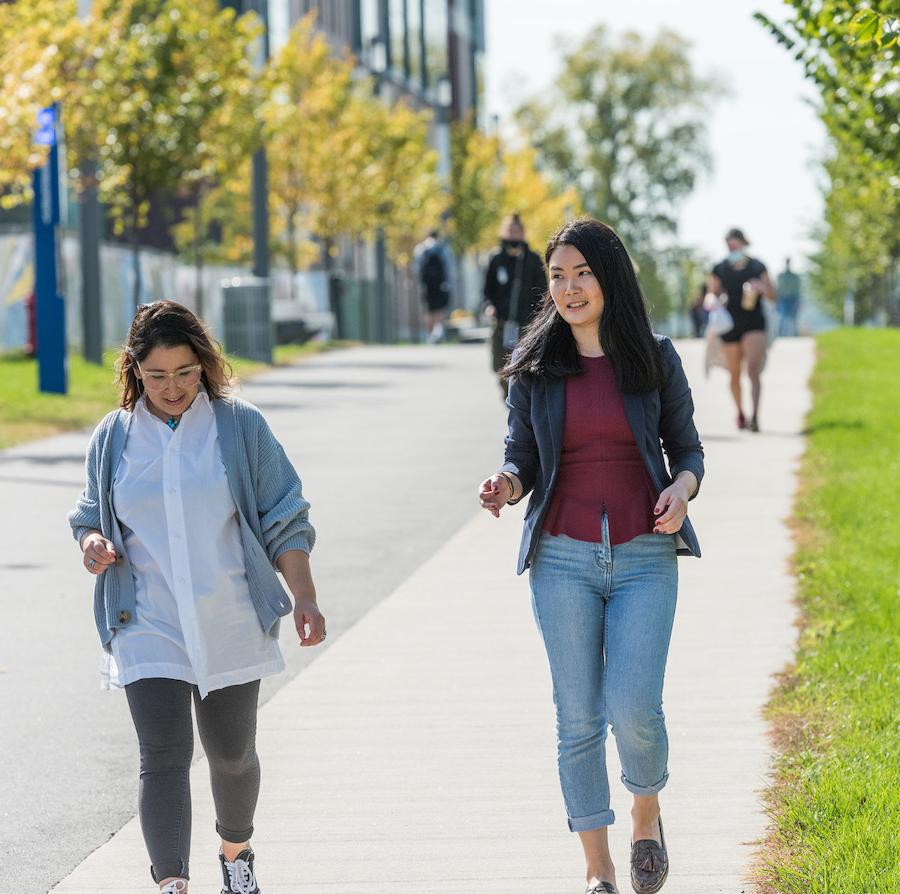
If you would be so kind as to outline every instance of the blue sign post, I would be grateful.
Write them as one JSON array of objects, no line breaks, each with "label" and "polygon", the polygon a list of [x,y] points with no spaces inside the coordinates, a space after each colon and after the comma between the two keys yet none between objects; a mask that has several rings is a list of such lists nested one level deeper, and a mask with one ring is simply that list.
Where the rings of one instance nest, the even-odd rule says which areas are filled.
[{"label": "blue sign post", "polygon": [[36,143],[50,147],[48,161],[40,168],[35,170],[33,177],[33,214],[35,241],[34,253],[36,337],[40,392],[67,393],[67,353],[64,298],[58,291],[57,261],[58,251],[58,229],[60,221],[59,142],[59,106],[55,105],[39,111]]}]

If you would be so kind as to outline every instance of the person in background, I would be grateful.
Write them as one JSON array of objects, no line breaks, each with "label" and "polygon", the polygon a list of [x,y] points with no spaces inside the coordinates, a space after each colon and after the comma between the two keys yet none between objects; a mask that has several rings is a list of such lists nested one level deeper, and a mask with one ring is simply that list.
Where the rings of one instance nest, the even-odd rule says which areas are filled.
[{"label": "person in background", "polygon": [[[103,649],[103,685],[123,688],[137,733],[140,753],[139,816],[155,882],[164,894],[182,894],[188,890],[191,826],[190,768],[193,750],[192,702],[208,763],[219,837],[224,894],[259,894],[250,842],[261,779],[256,739],[259,680],[285,668],[277,637],[280,617],[291,614],[301,646],[314,646],[326,639],[325,620],[318,608],[308,557],[316,538],[296,471],[257,407],[230,395],[227,362],[197,316],[172,300],[139,306],[118,361],[120,407],[101,420],[90,441],[86,464],[87,485],[68,517],[86,571],[94,577],[94,616]],[[294,600],[293,606],[275,573],[279,570]],[[98,890],[114,882],[97,879]]]},{"label": "person in background", "polygon": [[693,300],[690,305],[689,310],[694,338],[703,338],[705,332],[709,314],[704,305],[704,301],[707,290],[706,282],[700,284]]},{"label": "person in background", "polygon": [[444,317],[451,298],[450,267],[446,245],[441,239],[438,231],[434,229],[414,251],[413,261],[422,287],[422,299],[426,309],[427,341],[433,344],[443,341],[445,335],[444,324]]},{"label": "person in background", "polygon": [[798,336],[798,317],[801,299],[801,283],[800,278],[791,268],[791,260],[788,256],[785,260],[785,268],[778,276],[776,280],[777,304],[779,323],[779,335],[794,337]]},{"label": "person in background", "polygon": [[[710,293],[725,302],[734,324],[731,330],[721,335],[723,357],[730,375],[730,388],[737,411],[737,427],[755,432],[759,431],[759,411],[761,392],[761,374],[765,364],[767,349],[766,319],[762,305],[763,300],[775,301],[775,291],[764,264],[746,253],[749,243],[741,229],[733,228],[724,236],[729,254],[711,270],[707,284]],[[743,410],[741,376],[744,366],[751,384],[752,413],[748,420]]]},{"label": "person in background", "polygon": [[662,888],[670,867],[660,814],[659,793],[668,782],[668,739],[662,705],[663,682],[677,599],[677,554],[700,556],[699,544],[688,515],[688,502],[696,496],[704,473],[703,449],[694,424],[691,391],[676,350],[668,338],[654,334],[632,261],[617,233],[598,220],[582,219],[569,223],[551,239],[545,254],[550,279],[549,296],[503,371],[510,376],[505,463],[479,486],[480,505],[495,516],[530,493],[516,572],[530,568],[532,608],[549,660],[557,716],[558,768],[570,830],[579,834],[586,859],[587,894],[617,894],[615,869],[609,847],[608,827],[614,822],[605,754],[607,732],[612,728],[621,760],[623,785],[632,795],[630,873],[637,894],[653,894]]},{"label": "person in background", "polygon": [[528,325],[541,306],[547,289],[547,279],[540,256],[530,249],[525,239],[525,229],[518,214],[513,213],[503,220],[500,231],[501,247],[490,259],[484,282],[485,315],[491,320],[492,328],[490,344],[492,368],[498,377],[504,400],[508,392],[507,379],[499,374],[506,364],[523,328]]}]

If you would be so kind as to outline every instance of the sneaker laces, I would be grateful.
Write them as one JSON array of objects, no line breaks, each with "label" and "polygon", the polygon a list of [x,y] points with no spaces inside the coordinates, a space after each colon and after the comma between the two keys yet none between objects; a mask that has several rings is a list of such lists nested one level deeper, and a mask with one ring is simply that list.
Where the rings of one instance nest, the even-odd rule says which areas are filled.
[{"label": "sneaker laces", "polygon": [[167,884],[162,888],[160,890],[160,894],[184,894],[187,890],[187,884],[185,880],[181,879],[175,879]]},{"label": "sneaker laces", "polygon": [[256,882],[253,871],[248,861],[238,858],[233,862],[225,860],[225,866],[229,876],[229,884],[231,891],[235,894],[253,894],[256,889]]}]

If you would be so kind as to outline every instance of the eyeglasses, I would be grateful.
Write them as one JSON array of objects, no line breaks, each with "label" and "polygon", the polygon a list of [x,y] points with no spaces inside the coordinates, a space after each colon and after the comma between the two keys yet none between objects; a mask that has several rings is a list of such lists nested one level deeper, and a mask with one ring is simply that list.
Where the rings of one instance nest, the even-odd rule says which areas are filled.
[{"label": "eyeglasses", "polygon": [[173,380],[177,387],[183,390],[199,385],[203,368],[201,364],[183,368],[173,373],[145,372],[137,363],[144,386],[148,391],[159,391],[165,388],[168,380]]}]

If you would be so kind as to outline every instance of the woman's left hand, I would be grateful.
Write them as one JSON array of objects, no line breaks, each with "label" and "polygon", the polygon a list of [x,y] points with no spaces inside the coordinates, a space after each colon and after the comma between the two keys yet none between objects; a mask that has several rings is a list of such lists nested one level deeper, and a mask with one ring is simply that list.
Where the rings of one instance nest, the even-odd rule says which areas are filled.
[{"label": "woman's left hand", "polygon": [[676,481],[662,491],[654,508],[654,513],[657,517],[654,526],[653,533],[666,534],[675,534],[680,530],[688,512],[688,502],[690,494],[683,483]]},{"label": "woman's left hand", "polygon": [[319,645],[326,637],[325,617],[321,614],[315,599],[296,599],[293,615],[296,628],[302,647]]}]

